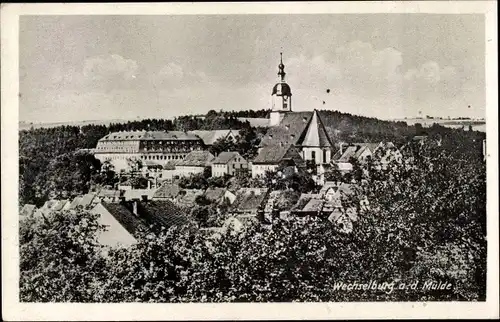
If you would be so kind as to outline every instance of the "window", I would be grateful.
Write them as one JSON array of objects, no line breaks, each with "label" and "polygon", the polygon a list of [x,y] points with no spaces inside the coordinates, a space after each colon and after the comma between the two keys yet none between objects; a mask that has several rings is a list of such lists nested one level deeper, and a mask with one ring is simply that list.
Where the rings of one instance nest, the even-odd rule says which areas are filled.
[{"label": "window", "polygon": [[313,151],[311,153],[311,158],[312,160],[316,160],[316,153],[317,152]]},{"label": "window", "polygon": [[326,163],[327,161],[327,150],[325,150],[327,149],[323,150],[323,162]]}]

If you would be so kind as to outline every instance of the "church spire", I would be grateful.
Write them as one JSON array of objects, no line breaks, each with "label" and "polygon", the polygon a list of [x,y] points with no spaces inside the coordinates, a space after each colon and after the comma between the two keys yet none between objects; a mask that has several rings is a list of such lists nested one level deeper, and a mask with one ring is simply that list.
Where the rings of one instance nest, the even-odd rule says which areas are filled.
[{"label": "church spire", "polygon": [[281,82],[285,82],[285,76],[286,74],[284,70],[285,67],[283,63],[282,57],[282,53],[280,53],[280,59],[279,70],[278,75],[280,76]]}]

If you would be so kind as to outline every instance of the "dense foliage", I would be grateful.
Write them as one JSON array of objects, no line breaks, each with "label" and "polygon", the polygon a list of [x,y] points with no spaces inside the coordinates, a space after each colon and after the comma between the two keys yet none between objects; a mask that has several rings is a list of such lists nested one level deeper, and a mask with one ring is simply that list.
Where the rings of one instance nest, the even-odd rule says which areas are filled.
[{"label": "dense foliage", "polygon": [[[378,159],[374,158],[369,172],[362,171],[356,194],[346,202],[356,207],[358,216],[351,233],[346,233],[325,219],[317,216],[307,217],[275,218],[271,225],[253,224],[239,232],[229,229],[220,236],[174,228],[156,233],[143,234],[136,245],[102,255],[94,235],[100,228],[92,216],[85,213],[55,215],[46,221],[21,223],[21,301],[174,302],[320,301],[443,300],[485,300],[486,287],[486,181],[485,164],[479,159],[456,159],[433,140],[424,145],[415,142],[403,149],[403,162],[394,161],[383,167],[378,167]],[[342,290],[342,283],[370,283],[387,283],[393,288],[362,290],[358,289]],[[424,283],[450,283],[451,288],[443,290],[423,289]],[[199,199],[197,203],[199,210],[208,205],[208,201]],[[366,195],[369,204],[360,206],[358,200]],[[369,165],[359,164],[365,171]],[[199,218],[206,215],[200,210]]]}]

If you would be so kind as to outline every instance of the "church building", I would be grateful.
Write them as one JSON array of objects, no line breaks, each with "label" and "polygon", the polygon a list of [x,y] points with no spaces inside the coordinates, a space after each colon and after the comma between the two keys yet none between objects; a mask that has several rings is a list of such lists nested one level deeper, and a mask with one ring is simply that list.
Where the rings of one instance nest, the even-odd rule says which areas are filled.
[{"label": "church building", "polygon": [[[303,160],[313,162],[316,164],[330,163],[333,155],[336,151],[332,138],[332,129],[326,127],[320,111],[315,110],[309,111],[296,112],[292,110],[292,91],[290,86],[285,82],[285,67],[281,57],[278,74],[279,78],[278,83],[273,87],[271,98],[270,126],[259,147],[259,154],[257,158],[262,166],[267,163],[266,156],[269,149],[275,147],[281,149],[286,146],[294,146],[299,152]],[[276,163],[275,159],[268,161]]]}]

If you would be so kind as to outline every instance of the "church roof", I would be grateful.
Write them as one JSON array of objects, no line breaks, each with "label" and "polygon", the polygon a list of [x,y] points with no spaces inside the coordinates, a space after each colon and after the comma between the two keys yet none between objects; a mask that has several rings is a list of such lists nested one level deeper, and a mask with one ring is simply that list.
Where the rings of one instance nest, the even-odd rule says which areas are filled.
[{"label": "church roof", "polygon": [[316,109],[313,113],[312,117],[307,126],[305,133],[297,143],[302,146],[327,147],[333,146],[327,134],[321,119],[318,115]]},{"label": "church roof", "polygon": [[266,146],[261,149],[256,157],[253,161],[254,164],[275,164],[281,162],[289,149],[290,149],[290,145],[286,146],[277,145],[273,146]]},{"label": "church roof", "polygon": [[308,111],[306,112],[289,112],[284,115],[283,119],[280,124],[276,126],[270,127],[266,134],[263,138],[260,145],[261,147],[268,146],[275,146],[281,143],[284,145],[294,144],[295,145],[306,128],[314,112]]}]

